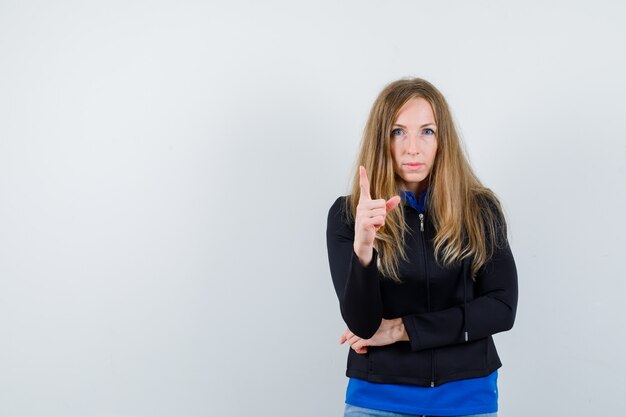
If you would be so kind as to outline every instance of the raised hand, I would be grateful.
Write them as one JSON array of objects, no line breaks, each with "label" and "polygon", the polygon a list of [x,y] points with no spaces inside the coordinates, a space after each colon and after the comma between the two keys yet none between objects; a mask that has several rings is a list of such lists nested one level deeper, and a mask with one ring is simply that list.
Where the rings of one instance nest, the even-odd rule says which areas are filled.
[{"label": "raised hand", "polygon": [[372,200],[370,193],[370,186],[365,167],[361,165],[359,166],[360,182],[360,196],[356,211],[355,226],[354,250],[363,265],[369,265],[373,255],[373,245],[377,231],[385,224],[386,215],[400,203],[402,197],[395,195],[388,200],[380,199]]}]

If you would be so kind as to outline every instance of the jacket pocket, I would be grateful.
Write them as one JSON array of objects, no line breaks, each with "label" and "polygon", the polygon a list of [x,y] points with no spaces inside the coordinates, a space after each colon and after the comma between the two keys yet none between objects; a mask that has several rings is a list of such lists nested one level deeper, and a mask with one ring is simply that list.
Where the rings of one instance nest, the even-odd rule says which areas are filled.
[{"label": "jacket pocket", "polygon": [[473,371],[484,370],[487,366],[486,350],[487,346],[487,337],[473,341],[456,344],[437,348],[437,366],[435,371],[438,378],[444,378],[451,375],[464,373]]}]

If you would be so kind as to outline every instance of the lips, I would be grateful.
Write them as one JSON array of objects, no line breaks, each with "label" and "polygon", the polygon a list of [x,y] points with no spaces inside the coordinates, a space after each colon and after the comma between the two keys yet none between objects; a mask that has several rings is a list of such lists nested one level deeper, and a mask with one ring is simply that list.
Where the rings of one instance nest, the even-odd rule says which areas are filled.
[{"label": "lips", "polygon": [[404,169],[408,172],[417,172],[422,171],[422,167],[425,165],[422,163],[406,163],[408,164],[404,164]]}]

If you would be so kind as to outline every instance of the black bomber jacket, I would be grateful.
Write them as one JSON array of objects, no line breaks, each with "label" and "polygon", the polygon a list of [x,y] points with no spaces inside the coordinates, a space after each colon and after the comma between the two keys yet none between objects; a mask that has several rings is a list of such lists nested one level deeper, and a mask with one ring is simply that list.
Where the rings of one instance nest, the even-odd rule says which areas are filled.
[{"label": "black bomber jacket", "polygon": [[[350,330],[359,337],[367,339],[375,334],[383,319],[402,318],[409,339],[384,346],[368,346],[367,353],[357,354],[351,347],[348,354],[346,376],[360,378],[371,382],[435,386],[454,380],[486,376],[502,366],[491,335],[513,328],[516,313],[518,294],[516,265],[506,238],[495,248],[493,257],[479,270],[474,283],[470,274],[471,256],[451,267],[442,268],[435,262],[433,242],[435,231],[429,216],[427,203],[421,213],[403,201],[405,217],[410,229],[404,243],[409,262],[400,260],[399,271],[402,283],[398,284],[381,274],[377,268],[378,252],[374,249],[373,258],[369,266],[363,266],[354,252],[354,223],[347,220],[343,201],[351,196],[340,196],[329,209],[327,221],[327,247],[331,275],[343,319]],[[506,237],[506,222],[502,222],[502,226]]]}]

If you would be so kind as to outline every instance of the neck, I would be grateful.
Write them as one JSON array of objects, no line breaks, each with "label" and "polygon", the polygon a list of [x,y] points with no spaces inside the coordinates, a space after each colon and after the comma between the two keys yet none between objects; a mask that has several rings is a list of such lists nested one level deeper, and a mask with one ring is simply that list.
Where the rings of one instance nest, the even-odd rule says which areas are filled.
[{"label": "neck", "polygon": [[408,183],[401,181],[401,189],[413,192],[416,196],[428,188],[430,184],[430,175],[426,175],[428,176],[421,181]]},{"label": "neck", "polygon": [[427,189],[428,185],[426,182],[422,181],[418,183],[414,183],[404,184],[401,187],[402,190],[410,191],[414,193],[416,195],[418,195]]}]

